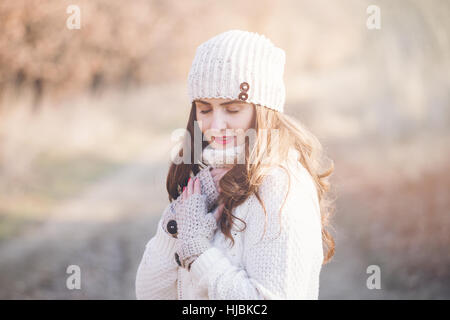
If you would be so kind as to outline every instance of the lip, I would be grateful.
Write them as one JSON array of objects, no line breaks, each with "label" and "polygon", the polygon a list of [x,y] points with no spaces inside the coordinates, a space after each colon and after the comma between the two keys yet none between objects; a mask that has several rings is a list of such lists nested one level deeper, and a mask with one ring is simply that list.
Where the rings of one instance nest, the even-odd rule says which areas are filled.
[{"label": "lip", "polygon": [[225,136],[219,137],[213,136],[213,141],[223,145],[228,144],[234,141],[234,136]]}]

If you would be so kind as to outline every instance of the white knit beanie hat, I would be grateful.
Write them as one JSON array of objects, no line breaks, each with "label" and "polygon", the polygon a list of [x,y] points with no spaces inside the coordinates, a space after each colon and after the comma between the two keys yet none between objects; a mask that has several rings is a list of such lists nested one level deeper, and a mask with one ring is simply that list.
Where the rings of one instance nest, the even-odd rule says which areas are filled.
[{"label": "white knit beanie hat", "polygon": [[238,30],[231,30],[215,36],[200,45],[197,49],[188,77],[188,89],[191,102],[199,98],[213,98],[236,99],[251,103],[258,104],[283,113],[285,100],[285,87],[283,79],[285,60],[285,51],[277,47],[266,37],[257,33]]}]

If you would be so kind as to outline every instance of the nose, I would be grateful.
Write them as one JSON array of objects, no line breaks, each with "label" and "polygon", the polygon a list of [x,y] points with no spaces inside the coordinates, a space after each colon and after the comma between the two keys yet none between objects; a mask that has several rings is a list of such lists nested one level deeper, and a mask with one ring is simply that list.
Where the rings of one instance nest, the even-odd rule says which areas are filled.
[{"label": "nose", "polygon": [[227,127],[226,119],[221,111],[222,110],[215,110],[215,111],[213,114],[213,119],[211,125],[211,130],[212,130],[217,134],[224,134],[225,130]]}]

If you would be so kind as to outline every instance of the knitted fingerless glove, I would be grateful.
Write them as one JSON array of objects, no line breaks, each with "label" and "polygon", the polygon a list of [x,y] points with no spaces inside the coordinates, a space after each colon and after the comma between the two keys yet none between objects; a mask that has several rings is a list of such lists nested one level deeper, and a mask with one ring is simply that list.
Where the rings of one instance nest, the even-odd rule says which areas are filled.
[{"label": "knitted fingerless glove", "polygon": [[[201,188],[201,194],[205,195],[206,207],[207,212],[211,212],[216,206],[219,195],[219,193],[215,186],[211,173],[212,166],[207,166],[199,171],[196,176],[200,180]],[[177,234],[176,219],[176,208],[183,202],[181,193],[178,198],[170,203],[166,208],[163,213],[163,217],[162,226],[163,230],[170,235],[176,238]]]},{"label": "knitted fingerless glove", "polygon": [[163,213],[162,218],[162,223],[161,225],[164,231],[171,236],[175,238],[177,238],[177,231],[176,214],[177,208],[181,205],[182,201],[182,194],[180,194],[178,198],[170,203],[166,208]]},{"label": "knitted fingerless glove", "polygon": [[217,223],[213,214],[207,212],[206,203],[206,195],[202,194],[194,194],[185,199],[177,209],[177,237],[180,241],[176,242],[176,259],[180,266],[189,270],[191,265],[195,259],[205,251],[211,247],[210,242],[217,228]]},{"label": "knitted fingerless glove", "polygon": [[196,176],[200,180],[201,184],[201,193],[206,196],[206,203],[207,211],[210,213],[217,203],[218,197],[219,197],[219,193],[215,185],[211,172],[212,167],[213,166],[209,165],[199,171]]}]

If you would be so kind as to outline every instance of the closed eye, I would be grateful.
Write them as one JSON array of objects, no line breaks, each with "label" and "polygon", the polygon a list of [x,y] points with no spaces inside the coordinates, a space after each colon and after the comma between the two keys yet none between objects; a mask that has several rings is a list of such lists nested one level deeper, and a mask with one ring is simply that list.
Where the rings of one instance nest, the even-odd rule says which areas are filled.
[{"label": "closed eye", "polygon": [[[206,114],[208,113],[213,109],[208,109],[210,110],[200,110],[201,115],[202,114]],[[241,110],[237,109],[239,110],[233,110],[227,109],[227,112],[230,113],[237,113]]]}]

